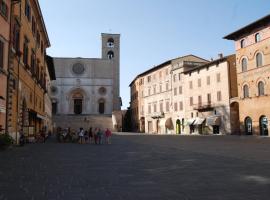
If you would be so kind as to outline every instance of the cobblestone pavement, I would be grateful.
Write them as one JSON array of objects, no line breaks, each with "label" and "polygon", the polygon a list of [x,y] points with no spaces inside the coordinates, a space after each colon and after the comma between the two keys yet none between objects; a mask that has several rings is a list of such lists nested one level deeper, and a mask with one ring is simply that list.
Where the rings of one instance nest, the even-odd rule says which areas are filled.
[{"label": "cobblestone pavement", "polygon": [[0,200],[9,199],[35,199],[39,200],[46,199],[86,199],[101,200],[105,199],[118,200],[149,200],[153,199],[158,200],[239,200],[270,200],[270,138],[226,136],[213,136],[209,137],[191,136],[157,136],[118,134],[113,137],[113,144],[109,145],[73,144],[59,144],[52,142],[45,144],[29,144],[23,147],[15,147],[7,151],[0,152]]}]

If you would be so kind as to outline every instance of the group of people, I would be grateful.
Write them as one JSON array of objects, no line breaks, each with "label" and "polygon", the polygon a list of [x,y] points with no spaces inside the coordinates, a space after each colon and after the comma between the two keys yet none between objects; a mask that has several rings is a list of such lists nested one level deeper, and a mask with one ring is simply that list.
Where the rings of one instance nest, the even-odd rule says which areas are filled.
[{"label": "group of people", "polygon": [[81,127],[77,133],[73,132],[72,133],[70,128],[68,128],[63,130],[57,131],[58,133],[58,141],[61,142],[63,141],[64,142],[68,141],[73,142],[77,142],[81,144],[87,143],[101,144],[105,143],[106,144],[111,144],[111,139],[112,133],[108,128],[104,131],[103,131],[99,128],[94,128],[90,127],[89,130],[85,130],[82,128]]}]

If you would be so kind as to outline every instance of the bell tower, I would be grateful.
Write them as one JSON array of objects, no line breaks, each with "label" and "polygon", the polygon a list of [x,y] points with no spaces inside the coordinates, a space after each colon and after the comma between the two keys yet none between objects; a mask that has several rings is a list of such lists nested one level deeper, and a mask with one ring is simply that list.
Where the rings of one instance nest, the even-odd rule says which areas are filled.
[{"label": "bell tower", "polygon": [[113,82],[113,110],[116,111],[121,109],[120,100],[120,34],[114,34],[102,33],[102,59],[107,60],[110,62],[113,69],[113,78],[112,76]]}]

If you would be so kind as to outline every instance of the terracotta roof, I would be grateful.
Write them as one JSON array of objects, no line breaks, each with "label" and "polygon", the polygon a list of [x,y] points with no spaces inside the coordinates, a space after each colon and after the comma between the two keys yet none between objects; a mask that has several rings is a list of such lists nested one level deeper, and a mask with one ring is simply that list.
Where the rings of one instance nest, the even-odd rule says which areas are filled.
[{"label": "terracotta roof", "polygon": [[263,27],[270,24],[270,15],[268,15],[264,17],[242,28],[222,38],[225,39],[232,40],[236,40],[240,38],[244,35],[253,31],[256,29]]}]

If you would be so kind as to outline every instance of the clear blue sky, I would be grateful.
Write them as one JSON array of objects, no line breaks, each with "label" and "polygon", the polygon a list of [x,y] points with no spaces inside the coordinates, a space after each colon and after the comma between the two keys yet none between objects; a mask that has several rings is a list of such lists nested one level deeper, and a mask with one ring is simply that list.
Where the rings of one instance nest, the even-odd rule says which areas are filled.
[{"label": "clear blue sky", "polygon": [[269,0],[135,0],[78,0],[74,1],[64,0],[39,0],[52,46],[47,51],[48,55],[60,57],[88,57],[90,58],[101,57],[101,46],[100,33],[121,33],[121,96],[123,100],[123,109],[129,106],[130,96],[130,91],[128,86],[133,79],[140,73],[167,60],[188,54],[193,54],[206,59],[216,58],[219,52],[225,55],[234,53],[234,42],[222,39],[222,37],[266,15],[270,14],[270,4]]}]

